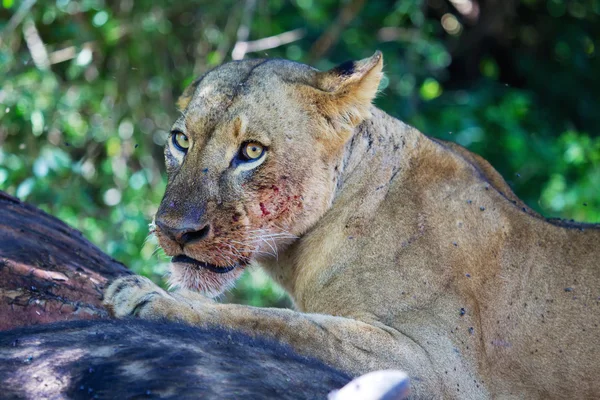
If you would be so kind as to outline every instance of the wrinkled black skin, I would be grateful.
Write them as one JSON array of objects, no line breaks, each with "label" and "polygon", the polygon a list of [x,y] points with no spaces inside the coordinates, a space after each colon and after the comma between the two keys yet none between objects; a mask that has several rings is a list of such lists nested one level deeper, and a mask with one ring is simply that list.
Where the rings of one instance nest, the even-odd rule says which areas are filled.
[{"label": "wrinkled black skin", "polygon": [[[119,321],[78,321],[25,328],[0,333],[0,399],[38,398],[107,399],[170,398],[181,399],[324,399],[331,390],[340,388],[350,381],[350,377],[344,373],[333,369],[316,360],[297,355],[291,348],[275,342],[234,332],[211,328],[198,328],[180,324],[151,322],[139,320]],[[49,388],[49,375],[69,384],[61,390]],[[64,363],[54,362],[75,349],[84,351],[81,357],[67,357]],[[144,373],[134,376],[125,372],[128,365],[134,370],[142,362]],[[34,397],[23,388],[34,388]]]}]

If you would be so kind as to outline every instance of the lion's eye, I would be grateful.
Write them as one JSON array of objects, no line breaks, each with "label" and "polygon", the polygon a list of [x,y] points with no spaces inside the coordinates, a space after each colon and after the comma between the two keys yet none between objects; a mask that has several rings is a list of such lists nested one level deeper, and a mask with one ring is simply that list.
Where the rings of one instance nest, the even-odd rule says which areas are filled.
[{"label": "lion's eye", "polygon": [[241,151],[243,158],[249,161],[256,160],[262,156],[264,152],[264,147],[260,144],[256,142],[246,142],[242,147]]},{"label": "lion's eye", "polygon": [[186,152],[190,145],[189,140],[187,136],[181,132],[180,132],[175,131],[172,135],[172,139],[173,143],[177,149],[183,152]]}]

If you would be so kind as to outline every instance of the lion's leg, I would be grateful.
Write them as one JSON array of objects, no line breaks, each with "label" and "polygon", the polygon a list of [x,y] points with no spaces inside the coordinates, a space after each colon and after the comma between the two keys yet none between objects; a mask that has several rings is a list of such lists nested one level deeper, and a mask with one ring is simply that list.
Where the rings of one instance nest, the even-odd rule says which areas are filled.
[{"label": "lion's leg", "polygon": [[148,279],[138,276],[130,276],[116,280],[106,291],[105,303],[116,317],[138,316],[145,319],[166,319],[186,322],[191,324],[217,326],[271,338],[288,344],[298,352],[320,359],[331,365],[357,375],[375,370],[393,368],[406,370],[414,383],[413,393],[440,394],[441,385],[424,350],[417,344],[399,332],[382,325],[370,324],[352,319],[327,315],[302,313],[286,309],[263,308],[213,302],[196,293],[186,291],[167,293]]}]

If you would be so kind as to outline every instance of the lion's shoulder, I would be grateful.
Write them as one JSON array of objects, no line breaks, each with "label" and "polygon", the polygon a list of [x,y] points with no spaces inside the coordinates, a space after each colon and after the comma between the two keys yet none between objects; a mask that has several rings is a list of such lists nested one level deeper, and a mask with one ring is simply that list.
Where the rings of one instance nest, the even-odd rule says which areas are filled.
[{"label": "lion's shoulder", "polygon": [[583,223],[557,218],[546,218],[536,212],[529,207],[520,199],[515,194],[512,189],[500,174],[493,167],[487,160],[480,156],[455,143],[436,138],[430,138],[431,140],[462,159],[472,166],[480,175],[480,177],[517,207],[527,211],[527,213],[537,218],[544,220],[550,224],[564,228],[581,230],[590,229],[600,230],[600,224]]},{"label": "lion's shoulder", "polygon": [[[489,162],[482,157],[453,142],[451,142],[436,138],[429,138],[434,142],[442,146],[447,150],[465,161],[473,167],[483,180],[496,190],[503,196],[518,207],[524,207],[528,208],[524,202],[516,196],[512,189],[501,175]],[[536,216],[541,217],[532,210],[530,212]]]}]

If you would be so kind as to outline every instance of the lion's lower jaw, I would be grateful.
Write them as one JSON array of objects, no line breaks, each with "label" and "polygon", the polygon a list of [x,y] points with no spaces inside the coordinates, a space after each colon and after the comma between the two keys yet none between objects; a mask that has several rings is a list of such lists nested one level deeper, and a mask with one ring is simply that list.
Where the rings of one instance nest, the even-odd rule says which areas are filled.
[{"label": "lion's lower jaw", "polygon": [[211,298],[217,297],[233,287],[236,281],[243,272],[244,267],[238,267],[229,272],[220,274],[204,269],[191,266],[186,264],[176,263],[171,263],[170,274],[168,280],[169,288],[181,288],[199,292]]}]

